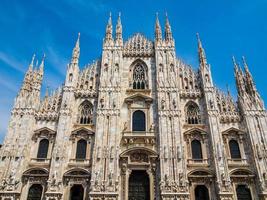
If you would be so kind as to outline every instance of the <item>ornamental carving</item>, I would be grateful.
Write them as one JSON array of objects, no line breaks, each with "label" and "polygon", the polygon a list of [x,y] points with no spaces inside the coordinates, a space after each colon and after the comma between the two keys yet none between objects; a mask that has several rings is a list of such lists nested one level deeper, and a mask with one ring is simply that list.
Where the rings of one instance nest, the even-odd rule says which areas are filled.
[{"label": "ornamental carving", "polygon": [[131,163],[132,162],[148,162],[149,160],[148,155],[144,153],[132,153],[130,156]]},{"label": "ornamental carving", "polygon": [[135,56],[139,56],[148,57],[153,55],[154,53],[154,47],[153,42],[149,40],[139,33],[137,33],[127,41],[125,42],[123,51],[123,55],[129,57]]}]

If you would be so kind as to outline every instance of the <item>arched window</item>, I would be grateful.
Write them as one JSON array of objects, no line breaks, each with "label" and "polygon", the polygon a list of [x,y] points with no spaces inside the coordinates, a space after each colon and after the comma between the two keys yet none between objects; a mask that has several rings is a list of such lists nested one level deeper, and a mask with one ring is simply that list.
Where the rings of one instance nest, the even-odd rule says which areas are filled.
[{"label": "arched window", "polygon": [[201,123],[201,119],[199,107],[195,103],[191,102],[186,106],[186,122],[189,124],[197,124]]},{"label": "arched window", "polygon": [[245,185],[238,185],[236,189],[237,199],[238,200],[252,200],[250,189]]},{"label": "arched window", "polygon": [[199,160],[203,158],[202,154],[202,150],[200,141],[195,139],[195,141],[194,139],[191,143],[192,157],[192,159],[196,159]]},{"label": "arched window", "polygon": [[93,112],[93,106],[89,101],[85,101],[80,105],[79,110],[79,117],[78,119],[80,124],[92,124]]},{"label": "arched window", "polygon": [[143,66],[139,64],[138,64],[134,67],[133,72],[133,81],[132,86],[133,84],[133,89],[146,89],[146,72],[144,66]]},{"label": "arched window", "polygon": [[198,185],[197,187],[196,185],[195,192],[195,200],[209,200],[209,193],[207,187],[204,185]]},{"label": "arched window", "polygon": [[38,152],[37,154],[37,158],[47,158],[48,151],[49,145],[49,141],[46,139],[42,139],[39,144]]},{"label": "arched window", "polygon": [[39,184],[34,184],[29,188],[27,200],[41,200],[42,196],[43,187]]},{"label": "arched window", "polygon": [[241,156],[238,142],[237,141],[232,139],[232,140],[229,141],[229,145],[231,157],[233,159],[241,159]]},{"label": "arched window", "polygon": [[87,143],[84,139],[80,139],[77,143],[76,154],[76,159],[86,159],[86,157]]},{"label": "arched window", "polygon": [[132,118],[132,131],[145,131],[146,129],[146,120],[145,113],[143,111],[139,110],[138,110],[134,112]]}]

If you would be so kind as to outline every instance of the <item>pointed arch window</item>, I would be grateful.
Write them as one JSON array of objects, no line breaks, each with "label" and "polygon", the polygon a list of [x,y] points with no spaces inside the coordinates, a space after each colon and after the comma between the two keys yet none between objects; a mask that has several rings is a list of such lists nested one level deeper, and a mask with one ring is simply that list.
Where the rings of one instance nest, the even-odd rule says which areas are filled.
[{"label": "pointed arch window", "polygon": [[147,87],[146,75],[146,71],[143,65],[142,65],[138,63],[138,65],[137,63],[133,70],[133,81],[132,86],[133,84],[133,89],[146,89]]},{"label": "pointed arch window", "polygon": [[77,143],[76,154],[76,159],[86,159],[87,143],[84,139],[80,139]]},{"label": "pointed arch window", "polygon": [[34,184],[29,188],[27,200],[41,200],[42,196],[43,189],[42,185],[38,184]]},{"label": "pointed arch window", "polygon": [[92,124],[93,120],[93,106],[89,101],[85,101],[80,105],[79,110],[79,115],[78,119],[80,124]]},{"label": "pointed arch window", "polygon": [[241,159],[241,155],[239,145],[237,141],[233,139],[229,141],[229,145],[231,157],[233,159]]},{"label": "pointed arch window", "polygon": [[196,103],[190,102],[186,107],[186,122],[189,124],[197,124],[201,123],[201,119],[200,112],[198,105]]},{"label": "pointed arch window", "polygon": [[37,158],[43,159],[47,158],[48,151],[49,145],[49,141],[46,139],[42,139],[39,143],[38,153],[37,154]]},{"label": "pointed arch window", "polygon": [[146,129],[146,117],[144,112],[140,110],[138,110],[134,112],[132,118],[132,131],[145,131]]},{"label": "pointed arch window", "polygon": [[200,141],[195,139],[195,141],[194,139],[191,143],[192,157],[192,159],[200,160],[203,159],[202,150],[201,143]]}]

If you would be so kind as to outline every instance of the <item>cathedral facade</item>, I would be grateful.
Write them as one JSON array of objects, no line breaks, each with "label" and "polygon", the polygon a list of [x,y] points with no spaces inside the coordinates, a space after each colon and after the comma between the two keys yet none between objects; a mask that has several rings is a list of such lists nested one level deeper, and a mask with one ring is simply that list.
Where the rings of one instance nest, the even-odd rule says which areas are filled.
[{"label": "cathedral facade", "polygon": [[106,29],[101,58],[83,68],[79,67],[80,45],[80,34],[73,50],[63,86],[41,98],[40,92],[44,71],[44,60],[37,67],[33,58],[25,75],[22,86],[15,100],[6,136],[0,152],[0,200],[159,200],[267,200],[267,119],[263,101],[256,89],[252,76],[244,58],[242,68],[233,60],[238,97],[236,103],[229,93],[223,93],[214,86],[210,66],[207,61],[204,49],[199,37],[197,37],[199,62],[199,66],[196,71],[176,57],[174,40],[167,16],[163,35],[158,17],[155,23],[155,37],[153,41],[138,33],[123,42],[121,20],[119,15],[114,32],[110,16]]}]

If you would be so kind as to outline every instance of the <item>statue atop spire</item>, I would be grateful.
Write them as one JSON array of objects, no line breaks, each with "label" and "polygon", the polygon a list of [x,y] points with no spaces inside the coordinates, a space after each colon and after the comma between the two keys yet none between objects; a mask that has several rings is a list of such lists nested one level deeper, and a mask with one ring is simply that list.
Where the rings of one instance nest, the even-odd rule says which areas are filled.
[{"label": "statue atop spire", "polygon": [[246,60],[244,56],[242,56],[243,63],[245,71],[245,77],[248,91],[251,95],[255,96],[257,92],[255,84],[252,76],[249,70]]},{"label": "statue atop spire", "polygon": [[33,69],[35,58],[35,54],[33,54],[31,62],[29,65],[28,71],[32,71]]},{"label": "statue atop spire", "polygon": [[156,17],[155,30],[155,37],[156,41],[158,41],[162,40],[162,32],[160,24],[158,17],[158,13],[156,13]]},{"label": "statue atop spire", "polygon": [[119,13],[119,14],[116,27],[116,42],[119,44],[117,45],[122,45],[122,30],[121,17],[121,13]]},{"label": "statue atop spire", "polygon": [[110,12],[108,23],[106,27],[105,41],[109,41],[113,40],[112,33],[113,35],[112,22],[112,16]]},{"label": "statue atop spire", "polygon": [[80,53],[80,33],[78,33],[78,37],[74,48],[72,53],[72,57],[71,64],[74,64],[78,65]]},{"label": "statue atop spire", "polygon": [[168,41],[172,41],[173,39],[172,34],[171,27],[169,22],[167,12],[166,14],[165,29],[165,40]]},{"label": "statue atop spire", "polygon": [[197,32],[196,36],[197,34],[198,48],[199,62],[201,67],[206,67],[207,65],[207,61],[205,51],[202,45],[202,43],[199,35]]},{"label": "statue atop spire", "polygon": [[39,72],[42,76],[43,74],[44,68],[44,64],[45,56],[47,55],[44,54],[41,62],[39,66]]},{"label": "statue atop spire", "polygon": [[257,91],[253,78],[250,72],[246,61],[244,56],[242,57],[244,68],[244,73],[242,69],[239,65],[238,65],[233,56],[234,69],[235,73],[236,85],[238,93],[239,102],[243,102],[242,106],[245,106],[245,109],[252,109],[252,106],[254,106],[253,110],[254,109],[256,108],[265,109],[264,106],[263,102],[258,92]]}]

